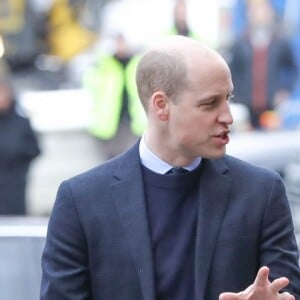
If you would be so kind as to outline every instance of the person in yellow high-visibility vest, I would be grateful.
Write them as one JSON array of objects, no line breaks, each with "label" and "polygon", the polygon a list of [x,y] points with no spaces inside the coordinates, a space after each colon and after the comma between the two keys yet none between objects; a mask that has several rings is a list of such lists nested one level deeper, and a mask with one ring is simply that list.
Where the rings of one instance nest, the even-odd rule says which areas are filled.
[{"label": "person in yellow high-visibility vest", "polygon": [[83,79],[83,85],[91,94],[93,101],[93,105],[91,123],[89,130],[91,134],[103,142],[104,151],[108,157],[114,156],[126,148],[142,134],[145,128],[146,120],[145,114],[139,100],[136,87],[135,78],[136,67],[140,56],[131,54],[124,38],[121,34],[116,37],[116,50],[114,54],[100,56],[98,63],[86,72]]}]

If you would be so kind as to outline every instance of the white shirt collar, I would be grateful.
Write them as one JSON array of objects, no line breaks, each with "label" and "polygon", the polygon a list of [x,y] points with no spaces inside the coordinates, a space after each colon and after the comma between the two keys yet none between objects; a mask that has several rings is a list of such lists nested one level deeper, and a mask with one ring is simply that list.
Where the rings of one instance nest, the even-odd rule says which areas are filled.
[{"label": "white shirt collar", "polygon": [[[142,164],[149,169],[156,173],[163,174],[164,174],[174,166],[171,165],[162,160],[150,150],[145,141],[145,136],[143,135],[140,141],[139,148],[139,153]],[[182,166],[186,169],[190,171],[195,169],[196,168],[197,168],[201,161],[201,157],[197,157],[192,163],[186,166]]]}]

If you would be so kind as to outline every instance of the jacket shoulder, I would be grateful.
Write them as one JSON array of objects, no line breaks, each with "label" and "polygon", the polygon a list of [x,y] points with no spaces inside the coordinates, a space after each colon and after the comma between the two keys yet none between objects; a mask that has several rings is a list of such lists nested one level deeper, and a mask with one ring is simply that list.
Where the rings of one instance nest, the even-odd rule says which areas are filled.
[{"label": "jacket shoulder", "polygon": [[279,173],[265,167],[253,164],[235,157],[229,155],[225,155],[223,159],[226,164],[229,168],[231,172],[237,176],[261,178],[265,177],[268,178],[280,177]]},{"label": "jacket shoulder", "polygon": [[137,144],[127,151],[109,160],[108,160],[97,166],[84,172],[74,176],[64,181],[70,185],[71,189],[77,189],[83,188],[87,190],[95,188],[104,190],[120,177],[124,177],[133,172],[133,169],[137,168],[140,164],[140,160],[138,154],[138,148]]}]

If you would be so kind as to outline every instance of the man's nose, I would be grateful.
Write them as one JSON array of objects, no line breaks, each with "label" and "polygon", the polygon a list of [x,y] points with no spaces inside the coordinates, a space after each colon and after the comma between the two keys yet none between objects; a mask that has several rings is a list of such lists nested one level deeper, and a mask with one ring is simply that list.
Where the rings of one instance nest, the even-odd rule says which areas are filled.
[{"label": "man's nose", "polygon": [[231,112],[230,105],[228,101],[226,101],[222,107],[221,110],[218,120],[219,120],[219,122],[227,124],[227,125],[231,125],[233,122],[233,117]]}]

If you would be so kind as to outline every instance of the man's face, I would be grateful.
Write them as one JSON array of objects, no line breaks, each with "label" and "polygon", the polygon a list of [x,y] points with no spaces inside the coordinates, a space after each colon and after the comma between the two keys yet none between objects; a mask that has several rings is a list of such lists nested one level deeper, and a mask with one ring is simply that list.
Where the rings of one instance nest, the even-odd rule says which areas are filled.
[{"label": "man's face", "polygon": [[226,145],[229,141],[229,126],[233,122],[231,113],[229,107],[229,101],[233,88],[230,72],[225,64],[213,64],[204,72],[196,65],[191,67],[189,73],[191,78],[189,87],[179,95],[175,103],[171,100],[169,104],[169,135],[172,149],[177,152],[176,155],[180,155],[187,158],[193,159],[198,156],[206,158],[218,158],[225,155]]}]

